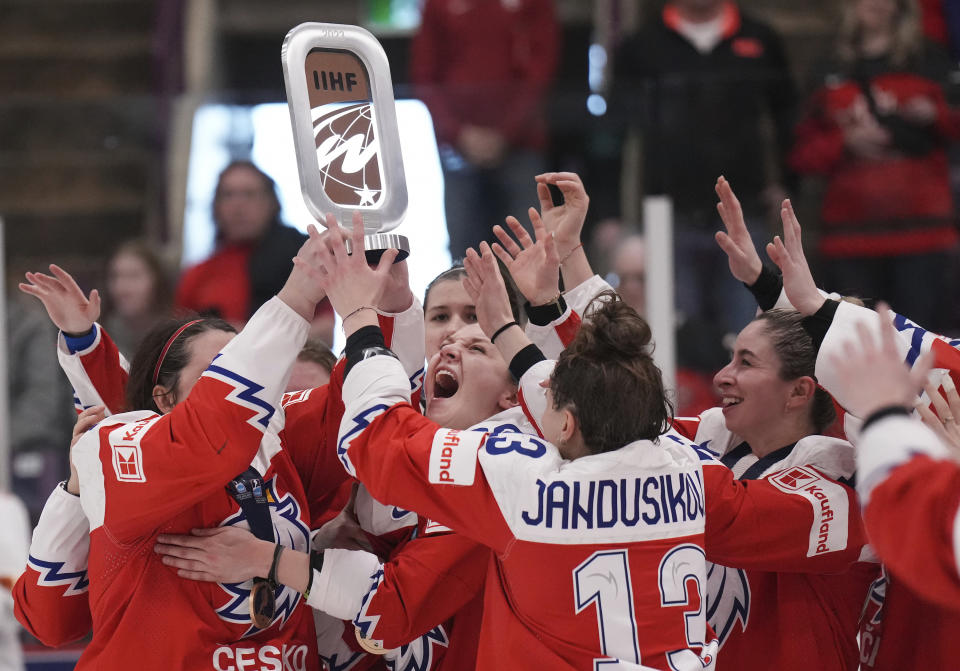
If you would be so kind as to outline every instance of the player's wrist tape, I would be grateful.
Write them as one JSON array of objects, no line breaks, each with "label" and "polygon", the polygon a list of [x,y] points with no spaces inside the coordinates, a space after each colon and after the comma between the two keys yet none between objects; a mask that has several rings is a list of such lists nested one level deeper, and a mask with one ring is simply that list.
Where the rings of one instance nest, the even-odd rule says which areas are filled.
[{"label": "player's wrist tape", "polygon": [[310,552],[309,556],[308,579],[307,589],[302,593],[305,600],[309,599],[309,596],[313,585],[314,577],[319,574],[322,570],[324,558],[323,555],[323,550]]},{"label": "player's wrist tape", "polygon": [[278,585],[277,576],[277,571],[280,557],[285,547],[279,543],[276,543],[274,550],[271,566],[266,579],[268,584],[271,589],[275,589]]},{"label": "player's wrist tape", "polygon": [[490,338],[491,343],[495,343],[496,338],[504,332],[510,328],[514,326],[520,326],[516,321],[510,321],[502,326],[496,330]]},{"label": "player's wrist tape", "polygon": [[902,405],[891,405],[880,408],[869,415],[864,421],[860,429],[861,434],[871,425],[884,418],[893,415],[909,416],[910,409]]},{"label": "player's wrist tape", "polygon": [[97,332],[95,326],[91,326],[89,330],[83,333],[73,333],[63,332],[64,339],[68,349],[72,353],[82,351],[90,347],[96,339]]},{"label": "player's wrist tape", "polygon": [[518,352],[512,359],[509,365],[509,369],[515,380],[519,381],[522,377],[530,368],[546,358],[540,349],[535,344],[530,344]]},{"label": "player's wrist tape", "polygon": [[361,328],[356,331],[348,337],[345,346],[344,351],[347,361],[344,372],[344,378],[349,373],[353,366],[363,360],[363,352],[368,349],[376,347],[386,347],[385,339],[379,326],[369,325]]},{"label": "player's wrist tape", "polygon": [[766,311],[772,309],[779,298],[783,285],[782,276],[766,264],[762,264],[761,271],[756,281],[750,285],[743,283],[746,288],[752,293],[759,306],[762,311]]},{"label": "player's wrist tape", "polygon": [[538,326],[546,326],[558,319],[566,312],[567,305],[561,293],[553,300],[543,305],[533,306],[529,302],[525,302],[524,309],[531,323]]}]

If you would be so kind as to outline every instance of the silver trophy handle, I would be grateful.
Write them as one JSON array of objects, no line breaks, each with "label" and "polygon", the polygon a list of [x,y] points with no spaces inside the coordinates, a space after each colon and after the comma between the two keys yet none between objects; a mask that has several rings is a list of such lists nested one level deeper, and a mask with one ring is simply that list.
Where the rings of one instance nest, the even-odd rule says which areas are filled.
[{"label": "silver trophy handle", "polygon": [[[393,233],[378,233],[364,235],[364,243],[365,253],[368,263],[377,264],[384,252],[388,249],[395,249],[399,251],[394,263],[400,262],[408,257],[410,252],[409,239],[405,236]],[[345,246],[348,254],[352,254],[352,240],[346,239]]]}]

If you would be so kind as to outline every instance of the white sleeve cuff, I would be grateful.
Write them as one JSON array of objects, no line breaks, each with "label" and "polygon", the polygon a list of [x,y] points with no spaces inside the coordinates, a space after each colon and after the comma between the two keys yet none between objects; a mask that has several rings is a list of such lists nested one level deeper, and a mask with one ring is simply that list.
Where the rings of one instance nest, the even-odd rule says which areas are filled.
[{"label": "white sleeve cuff", "polygon": [[374,579],[382,568],[377,556],[367,552],[341,549],[329,549],[324,551],[322,568],[320,572],[314,571],[313,582],[307,602],[311,607],[343,620],[352,620],[357,616]]},{"label": "white sleeve cuff", "polygon": [[915,418],[901,415],[890,415],[870,424],[866,429],[861,431],[859,439],[856,444],[858,468],[857,489],[862,506],[866,506],[873,488],[883,481],[893,469],[907,462],[917,455],[926,455],[938,460],[949,458],[948,450],[932,430]]}]

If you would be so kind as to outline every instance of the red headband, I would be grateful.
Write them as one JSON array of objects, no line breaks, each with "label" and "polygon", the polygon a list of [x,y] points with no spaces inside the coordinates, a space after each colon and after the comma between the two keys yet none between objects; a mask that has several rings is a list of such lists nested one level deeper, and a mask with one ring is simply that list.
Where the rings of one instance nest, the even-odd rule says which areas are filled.
[{"label": "red headband", "polygon": [[158,382],[158,377],[163,362],[170,348],[179,336],[189,327],[199,322],[203,321],[203,319],[196,319],[183,325],[173,333],[164,346],[159,356],[153,375],[153,382],[155,386]]}]

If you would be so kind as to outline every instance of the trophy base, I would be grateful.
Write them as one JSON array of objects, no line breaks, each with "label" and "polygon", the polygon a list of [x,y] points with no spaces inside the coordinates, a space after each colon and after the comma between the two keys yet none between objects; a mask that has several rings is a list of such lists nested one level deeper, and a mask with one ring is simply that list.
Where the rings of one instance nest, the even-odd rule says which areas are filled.
[{"label": "trophy base", "polygon": [[[368,263],[378,264],[383,253],[388,249],[395,249],[399,251],[394,263],[404,260],[409,256],[410,250],[408,237],[392,233],[377,233],[365,235],[364,241],[365,253]],[[352,253],[352,244],[348,238],[345,242],[347,253]]]}]

